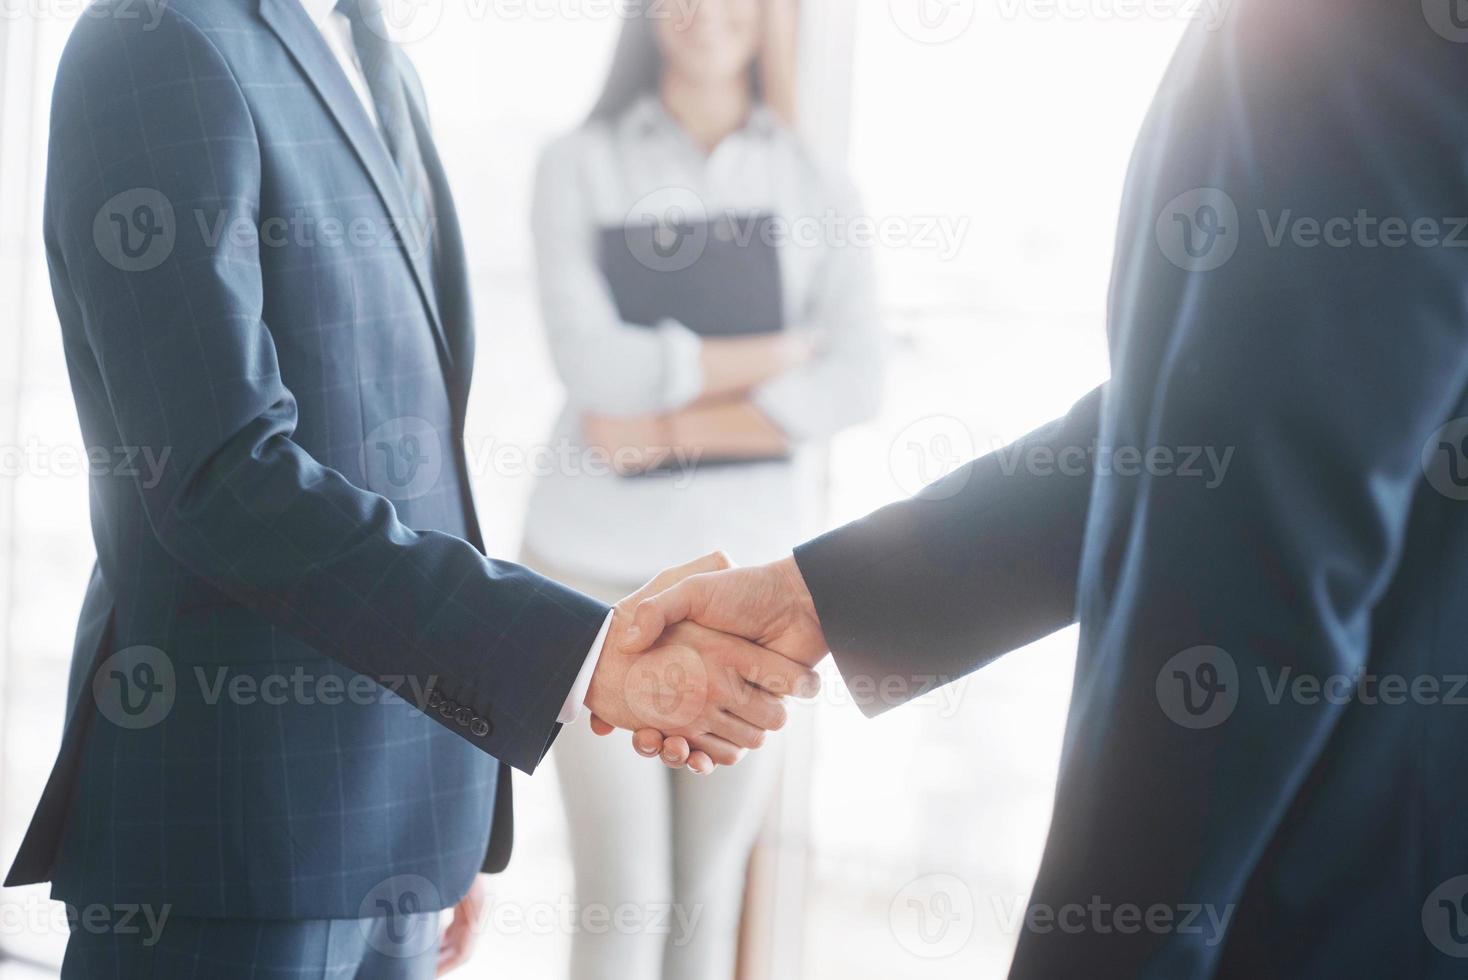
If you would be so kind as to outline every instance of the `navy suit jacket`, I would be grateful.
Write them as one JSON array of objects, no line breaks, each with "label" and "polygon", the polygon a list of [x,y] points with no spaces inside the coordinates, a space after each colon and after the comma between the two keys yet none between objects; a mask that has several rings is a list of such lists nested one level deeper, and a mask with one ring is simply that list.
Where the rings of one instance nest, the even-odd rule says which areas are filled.
[{"label": "navy suit jacket", "polygon": [[178,914],[312,919],[375,913],[380,899],[432,909],[454,903],[480,868],[502,868],[510,849],[509,766],[532,772],[556,733],[555,719],[607,612],[604,605],[482,552],[463,446],[464,411],[474,353],[465,261],[453,207],[413,75],[409,97],[437,208],[432,262],[393,160],[347,79],[297,0],[172,0],[155,24],[107,1],[83,15],[62,58],[52,115],[44,233],[68,367],[86,445],[133,464],[96,466],[89,493],[97,557],[76,640],[63,748],[8,883],[46,880],[68,902],[168,902]]},{"label": "navy suit jacket", "polygon": [[[1108,315],[1112,378],[1055,423],[950,475],[922,493],[796,551],[841,670],[863,689],[923,688],[921,675],[959,676],[1009,650],[1078,620],[1080,645],[1052,828],[1011,973],[1015,978],[1226,978],[1463,977],[1468,949],[1468,784],[1460,767],[1468,737],[1468,483],[1463,468],[1468,416],[1468,44],[1468,25],[1434,24],[1418,3],[1238,0],[1221,30],[1193,24],[1171,66],[1136,144],[1120,220]],[[1092,915],[1098,905],[1158,909],[1150,921]],[[1205,447],[1232,458],[1221,474],[1192,454]]]}]

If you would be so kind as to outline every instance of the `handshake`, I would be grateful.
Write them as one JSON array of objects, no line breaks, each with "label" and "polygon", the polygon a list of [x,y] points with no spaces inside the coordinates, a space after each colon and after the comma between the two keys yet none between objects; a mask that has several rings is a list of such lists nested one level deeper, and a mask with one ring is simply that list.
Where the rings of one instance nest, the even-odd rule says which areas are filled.
[{"label": "handshake", "polygon": [[813,666],[829,652],[812,600],[793,557],[762,566],[735,568],[721,552],[663,572],[615,607],[612,624],[585,698],[594,732],[604,736],[619,728],[633,731],[634,748],[645,756],[659,756],[670,768],[688,767],[699,774],[736,762],[786,723],[785,696],[814,697],[821,685]]}]

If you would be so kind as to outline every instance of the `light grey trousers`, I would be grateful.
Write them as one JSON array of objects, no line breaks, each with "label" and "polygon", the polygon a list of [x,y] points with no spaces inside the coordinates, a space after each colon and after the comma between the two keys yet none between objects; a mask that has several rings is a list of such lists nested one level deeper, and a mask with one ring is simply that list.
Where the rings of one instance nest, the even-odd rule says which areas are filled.
[{"label": "light grey trousers", "polygon": [[[627,732],[596,737],[584,717],[562,731],[550,752],[559,776],[570,833],[577,902],[582,908],[582,927],[573,935],[570,980],[728,980],[733,977],[747,861],[768,809],[779,774],[782,752],[779,736],[732,767],[722,767],[708,776],[672,771],[633,752]],[[531,555],[523,562],[589,595],[612,603],[641,586],[582,581],[556,572]]]}]

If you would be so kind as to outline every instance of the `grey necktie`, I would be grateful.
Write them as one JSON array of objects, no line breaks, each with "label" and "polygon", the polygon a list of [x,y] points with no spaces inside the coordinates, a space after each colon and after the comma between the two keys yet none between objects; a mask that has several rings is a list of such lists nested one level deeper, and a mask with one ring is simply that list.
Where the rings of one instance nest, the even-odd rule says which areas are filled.
[{"label": "grey necktie", "polygon": [[401,230],[410,248],[425,248],[432,267],[435,235],[433,202],[427,174],[409,110],[406,83],[387,29],[381,0],[338,0],[336,9],[349,18],[355,48],[378,116],[380,130],[399,172],[412,214],[414,228]]}]

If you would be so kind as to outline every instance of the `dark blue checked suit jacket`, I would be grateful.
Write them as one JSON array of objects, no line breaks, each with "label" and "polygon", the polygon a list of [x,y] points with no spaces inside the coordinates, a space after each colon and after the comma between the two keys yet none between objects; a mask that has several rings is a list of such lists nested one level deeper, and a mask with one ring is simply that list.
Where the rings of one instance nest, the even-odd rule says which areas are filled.
[{"label": "dark blue checked suit jacket", "polygon": [[[474,351],[464,256],[449,191],[429,137],[421,92],[410,95],[437,205],[435,263],[415,241],[405,189],[375,127],[298,0],[171,0],[156,25],[105,1],[83,16],[65,52],[54,95],[44,232],[71,382],[88,447],[139,447],[134,457],[167,460],[156,479],[111,466],[91,481],[91,517],[98,556],[76,638],[65,737],[53,775],[9,878],[11,883],[51,879],[56,896],[76,902],[170,902],[176,914],[282,917],[355,917],[385,880],[417,880],[420,907],[455,902],[478,870],[504,866],[511,832],[508,766],[533,771],[555,733],[555,717],[604,618],[605,606],[482,552],[461,442]],[[363,697],[361,675],[403,694]]]},{"label": "dark blue checked suit jacket", "polygon": [[[1468,969],[1468,478],[1463,469],[1468,446],[1468,405],[1468,30],[1431,5],[1351,0],[1239,0],[1221,30],[1194,24],[1170,67],[1136,145],[1122,207],[1109,309],[1112,378],[1059,421],[954,473],[922,494],[796,551],[843,674],[924,683],[923,675],[960,676],[1001,653],[1079,620],[1080,645],[1053,824],[1010,976],[1027,980],[1462,978]],[[1193,460],[1191,446],[1233,453],[1220,482]]]}]

